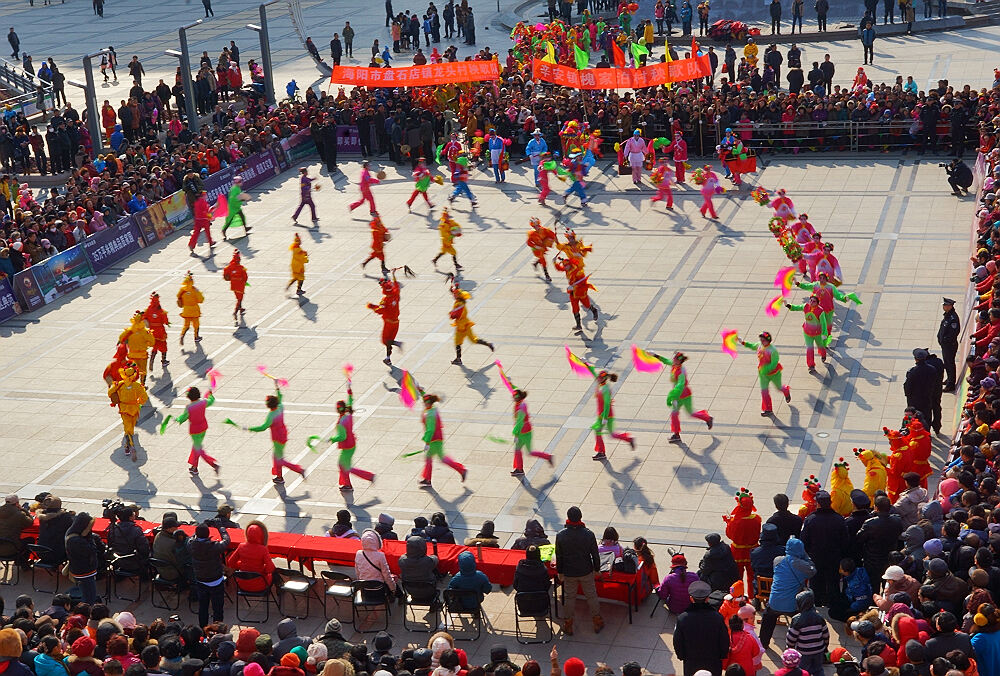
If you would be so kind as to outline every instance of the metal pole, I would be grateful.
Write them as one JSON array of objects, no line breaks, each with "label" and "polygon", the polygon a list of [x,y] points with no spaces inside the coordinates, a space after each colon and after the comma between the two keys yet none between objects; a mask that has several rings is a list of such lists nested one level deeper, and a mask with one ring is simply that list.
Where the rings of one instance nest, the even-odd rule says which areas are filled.
[{"label": "metal pole", "polygon": [[266,6],[270,3],[266,3],[259,6],[260,29],[258,33],[259,37],[261,53],[261,65],[263,70],[265,103],[272,103],[276,102],[275,95],[273,77],[271,56],[269,42]]},{"label": "metal pole", "polygon": [[83,65],[85,76],[85,84],[84,89],[87,117],[87,127],[90,134],[93,151],[96,155],[102,153],[106,148],[103,144],[99,113],[97,105],[97,98],[92,66],[92,58],[104,54],[108,50],[102,50],[94,54],[90,54],[83,57]]},{"label": "metal pole", "polygon": [[186,113],[191,131],[196,133],[199,128],[199,119],[196,111],[191,73],[190,60],[186,30],[201,23],[201,19],[193,24],[179,28],[179,38],[181,50],[180,63],[181,68],[182,84],[184,92]]}]

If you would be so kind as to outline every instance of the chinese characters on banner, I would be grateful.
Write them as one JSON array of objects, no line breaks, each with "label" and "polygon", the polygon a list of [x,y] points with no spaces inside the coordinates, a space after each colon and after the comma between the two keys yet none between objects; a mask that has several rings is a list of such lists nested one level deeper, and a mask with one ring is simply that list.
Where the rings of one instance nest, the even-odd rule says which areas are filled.
[{"label": "chinese characters on banner", "polygon": [[588,69],[578,70],[571,67],[535,60],[533,64],[533,78],[563,86],[586,90],[605,89],[639,89],[669,83],[686,81],[710,76],[711,68],[708,55],[672,61],[634,69],[616,68]]},{"label": "chinese characters on banner", "polygon": [[378,87],[413,87],[465,82],[495,80],[499,78],[500,67],[496,60],[487,61],[464,61],[397,68],[381,68],[342,66],[334,66],[330,83],[364,86],[371,88]]}]

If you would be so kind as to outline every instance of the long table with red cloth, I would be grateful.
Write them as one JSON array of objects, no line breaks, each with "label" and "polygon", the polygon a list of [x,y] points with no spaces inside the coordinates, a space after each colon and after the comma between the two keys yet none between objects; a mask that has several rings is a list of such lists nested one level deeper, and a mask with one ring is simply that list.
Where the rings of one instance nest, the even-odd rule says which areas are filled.
[{"label": "long table with red cloth", "polygon": [[[335,566],[354,567],[356,553],[361,549],[361,540],[271,531],[268,535],[268,549],[273,557],[296,563],[311,569],[314,562],[321,561]],[[452,575],[458,572],[458,555],[468,550],[476,557],[478,569],[488,576],[492,583],[505,587],[512,585],[517,564],[525,555],[524,551],[484,547],[480,548],[452,544],[430,543],[428,551],[439,558],[438,571]],[[651,587],[641,566],[634,574],[615,572],[599,574],[597,581],[598,596],[623,603],[638,610],[638,604],[651,593]],[[384,540],[382,549],[393,572],[399,574],[398,560],[406,553],[406,542],[402,540]],[[244,529],[231,528],[227,530],[233,548],[245,541]],[[159,523],[137,520],[135,524],[151,539]],[[97,518],[93,530],[104,537],[111,523],[107,518]],[[35,525],[25,530],[22,535],[37,536],[37,520]],[[180,529],[193,536],[195,525],[183,525]],[[550,566],[550,573],[554,576],[555,570]]]}]

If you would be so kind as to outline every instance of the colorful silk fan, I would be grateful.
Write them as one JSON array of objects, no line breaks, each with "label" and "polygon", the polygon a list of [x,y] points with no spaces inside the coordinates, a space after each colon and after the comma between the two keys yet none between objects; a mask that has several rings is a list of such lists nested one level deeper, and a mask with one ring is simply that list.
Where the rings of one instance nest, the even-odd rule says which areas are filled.
[{"label": "colorful silk fan", "polygon": [[221,372],[214,368],[207,371],[206,375],[209,379],[211,389],[215,389],[217,387],[218,379],[222,376]]},{"label": "colorful silk fan", "polygon": [[637,371],[652,373],[658,372],[662,369],[663,365],[655,356],[633,344],[632,348],[633,364]]},{"label": "colorful silk fan", "polygon": [[735,359],[738,353],[737,349],[738,345],[737,339],[738,333],[736,330],[724,330],[721,332],[722,342],[722,352],[728,354]]},{"label": "colorful silk fan", "polygon": [[794,284],[794,276],[797,269],[795,266],[788,266],[780,269],[777,274],[774,281],[774,286],[782,289],[782,296],[788,296]]},{"label": "colorful silk fan", "polygon": [[412,409],[414,405],[419,397],[419,388],[414,378],[410,372],[404,370],[403,376],[400,382],[400,399],[405,407]]},{"label": "colorful silk fan", "polygon": [[278,378],[268,373],[268,367],[264,365],[258,365],[257,368],[258,372],[275,382],[276,386],[280,388],[283,387],[287,387],[289,384],[289,380],[282,378]]},{"label": "colorful silk fan", "polygon": [[768,303],[765,309],[767,315],[774,318],[780,314],[780,310],[784,301],[783,295],[779,294]]},{"label": "colorful silk fan", "polygon": [[510,393],[512,396],[516,388],[515,388],[512,383],[506,375],[503,369],[503,367],[500,361],[496,359],[495,363],[498,368],[500,377],[502,381]]},{"label": "colorful silk fan", "polygon": [[573,354],[568,346],[565,346],[566,353],[569,364],[572,370],[578,375],[582,377],[594,377],[588,365],[584,361],[574,354]]}]

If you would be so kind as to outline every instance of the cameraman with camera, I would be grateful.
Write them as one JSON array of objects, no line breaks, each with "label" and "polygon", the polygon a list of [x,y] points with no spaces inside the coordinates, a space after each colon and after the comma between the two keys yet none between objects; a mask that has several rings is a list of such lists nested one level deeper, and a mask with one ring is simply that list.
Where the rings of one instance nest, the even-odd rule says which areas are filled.
[{"label": "cameraman with camera", "polygon": [[960,197],[964,194],[968,195],[968,188],[972,186],[974,180],[971,168],[959,158],[955,158],[949,164],[939,164],[939,166],[945,168],[948,175],[948,181],[952,188],[953,194]]},{"label": "cameraman with camera", "polygon": [[10,541],[0,544],[0,554],[6,557],[15,557],[17,563],[22,569],[28,567],[28,554],[26,546],[27,542],[21,539],[22,532],[27,528],[33,525],[34,521],[28,510],[27,504],[20,505],[18,495],[8,495],[0,509],[0,538]]},{"label": "cameraman with camera", "polygon": [[114,566],[123,571],[145,575],[148,569],[148,561],[150,554],[150,547],[148,539],[139,526],[133,522],[138,515],[139,509],[137,505],[124,505],[117,502],[111,504],[105,509],[105,513],[111,520],[108,532],[108,544],[117,559],[131,557],[126,561],[112,562]]}]

